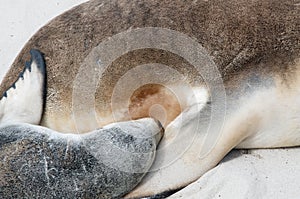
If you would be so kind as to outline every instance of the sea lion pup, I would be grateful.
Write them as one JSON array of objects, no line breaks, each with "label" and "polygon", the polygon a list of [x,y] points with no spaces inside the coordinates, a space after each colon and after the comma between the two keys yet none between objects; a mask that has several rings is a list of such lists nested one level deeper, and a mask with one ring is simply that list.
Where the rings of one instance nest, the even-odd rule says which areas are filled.
[{"label": "sea lion pup", "polygon": [[[214,166],[233,148],[257,148],[293,146],[299,145],[299,42],[300,33],[299,22],[299,5],[294,1],[269,0],[257,1],[238,0],[222,1],[190,0],[186,1],[176,0],[119,0],[105,1],[91,0],[72,9],[56,18],[37,32],[23,49],[8,72],[1,88],[2,93],[10,86],[21,69],[19,64],[28,58],[27,51],[33,48],[40,49],[45,55],[47,70],[47,94],[45,110],[40,124],[60,132],[87,132],[112,122],[138,118],[147,116],[155,109],[153,116],[158,117],[161,109],[165,110],[164,124],[166,131],[151,171],[137,188],[126,197],[133,198],[154,195],[167,191],[179,189],[194,181]],[[95,70],[101,70],[110,58],[115,56],[122,49],[131,49],[134,44],[144,48],[136,48],[117,57],[103,73],[98,83],[84,68],[91,66]],[[148,67],[157,69],[156,64],[170,67],[184,77],[178,79],[175,73],[158,73],[154,70],[146,70],[143,66],[150,63],[154,64]],[[205,88],[210,96],[201,111],[199,110],[203,103],[197,96],[205,92]],[[171,82],[144,82],[155,77],[154,73],[162,79]],[[145,37],[132,38],[130,34],[139,34],[142,29]],[[213,76],[212,67],[217,66],[220,76]],[[130,97],[114,101],[114,97],[122,94]],[[129,92],[129,85],[140,85],[133,92]],[[90,89],[95,96],[83,98]],[[122,43],[119,45],[101,45],[117,41]],[[192,65],[200,60],[204,64]],[[92,86],[86,84],[87,80],[92,81]],[[203,69],[199,75],[197,66]],[[191,91],[183,83],[190,85]],[[162,102],[153,108],[157,101]],[[224,84],[218,82],[222,77]],[[166,35],[161,29],[171,34]],[[120,39],[120,35],[128,35]],[[113,109],[110,104],[116,105]],[[80,103],[74,104],[79,99]],[[88,101],[90,104],[81,103]]]},{"label": "sea lion pup", "polygon": [[1,198],[99,198],[103,199],[118,198],[132,190],[141,180],[152,164],[155,156],[156,147],[162,136],[163,129],[158,121],[151,118],[146,118],[134,121],[115,123],[108,125],[85,134],[63,134],[50,129],[32,124],[38,124],[40,120],[43,106],[45,67],[41,54],[36,50],[31,50],[31,61],[26,63],[24,71],[19,75],[19,79],[5,92],[0,102],[0,192]]}]

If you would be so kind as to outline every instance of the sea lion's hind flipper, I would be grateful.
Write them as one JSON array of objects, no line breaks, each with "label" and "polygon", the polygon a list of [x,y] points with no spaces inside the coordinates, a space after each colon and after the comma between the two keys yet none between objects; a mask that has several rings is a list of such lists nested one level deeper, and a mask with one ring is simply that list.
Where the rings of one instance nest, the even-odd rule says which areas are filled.
[{"label": "sea lion's hind flipper", "polygon": [[20,123],[18,122],[36,124],[40,122],[43,109],[44,96],[45,88],[45,80],[46,74],[45,63],[42,54],[37,50],[30,50],[31,57],[31,61],[25,63],[24,69],[19,75],[19,77],[3,95],[0,101],[0,124],[7,123]]}]

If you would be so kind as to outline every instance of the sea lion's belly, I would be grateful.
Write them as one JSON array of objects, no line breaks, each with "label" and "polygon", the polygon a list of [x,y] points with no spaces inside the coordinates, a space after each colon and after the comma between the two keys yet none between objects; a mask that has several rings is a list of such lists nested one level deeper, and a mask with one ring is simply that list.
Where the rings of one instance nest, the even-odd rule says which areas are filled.
[{"label": "sea lion's belly", "polygon": [[[145,84],[147,85],[142,85],[132,93],[128,94],[129,98],[116,102],[119,104],[107,103],[111,106],[97,106],[97,101],[95,101],[95,108],[82,110],[82,107],[72,107],[72,102],[64,100],[56,101],[56,107],[62,107],[54,110],[51,106],[45,113],[42,121],[42,125],[60,132],[69,133],[73,132],[84,133],[111,123],[122,121],[133,120],[149,117],[152,117],[160,121],[165,128],[171,122],[185,109],[195,100],[193,96],[193,88],[191,88],[191,93],[186,92],[185,88],[179,88],[183,85],[171,85]],[[207,93],[204,89],[199,92],[200,100],[205,101]],[[47,105],[50,106],[55,101],[50,100]]]},{"label": "sea lion's belly", "polygon": [[[254,128],[248,133],[247,138],[238,144],[235,148],[265,148],[288,147],[300,145],[300,74],[300,61],[299,59],[289,64],[289,69],[282,73],[270,72],[265,75],[255,76],[256,83],[252,85],[251,81],[246,81],[240,85],[249,87],[247,89],[241,89],[235,92],[242,97],[237,98],[239,100],[234,100],[235,96],[228,99],[231,100],[228,117],[231,123],[236,123],[240,122],[238,118],[246,118],[250,115],[257,115],[256,120],[255,121],[249,120],[239,125],[242,127],[251,124]],[[276,65],[276,61],[271,64]],[[252,79],[251,75],[248,79]]]},{"label": "sea lion's belly", "polygon": [[[254,105],[257,112],[261,115],[260,120],[254,132],[246,139],[242,142],[237,145],[237,148],[270,148],[285,147],[296,146],[300,144],[300,90],[293,88],[294,92],[286,90],[285,94],[279,92],[274,89],[259,93],[256,99],[249,103],[249,107],[251,102],[253,107]],[[269,100],[264,102],[267,98]],[[240,115],[241,117],[244,115]]]}]

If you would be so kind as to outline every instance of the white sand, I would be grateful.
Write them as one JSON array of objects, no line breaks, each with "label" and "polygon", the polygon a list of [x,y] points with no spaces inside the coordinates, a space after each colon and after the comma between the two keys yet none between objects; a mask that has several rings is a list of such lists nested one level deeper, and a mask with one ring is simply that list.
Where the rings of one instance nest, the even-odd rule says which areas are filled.
[{"label": "white sand", "polygon": [[[300,198],[300,147],[293,149],[261,150],[254,150],[249,154],[245,154],[241,155],[239,151],[232,153],[217,167],[206,174],[196,182],[174,196],[174,198],[210,198],[226,198],[230,199],[241,198],[263,198],[267,199],[280,198],[284,199],[287,198]],[[26,0],[1,0],[0,8],[0,82],[8,68],[23,46],[32,35],[42,26],[55,16],[72,7],[87,0],[58,0],[48,1]]]},{"label": "white sand", "polygon": [[241,151],[235,151],[231,153],[215,168],[208,172],[197,181],[169,198],[173,199],[185,198],[192,199],[218,199],[222,198],[229,199],[240,199],[244,198],[251,199],[299,199],[300,197],[300,148],[292,148],[294,149],[251,150],[249,154],[242,154]]}]

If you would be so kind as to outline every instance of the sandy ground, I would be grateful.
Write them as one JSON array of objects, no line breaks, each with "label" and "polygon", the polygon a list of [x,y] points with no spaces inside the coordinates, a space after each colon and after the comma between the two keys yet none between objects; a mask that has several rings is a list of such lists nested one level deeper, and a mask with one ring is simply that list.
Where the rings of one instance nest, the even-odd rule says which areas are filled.
[{"label": "sandy ground", "polygon": [[232,152],[216,167],[208,172],[197,181],[181,191],[169,198],[171,199],[221,199],[219,198],[228,199],[300,199],[300,186],[299,182],[300,172],[300,148],[291,148],[289,149],[255,150],[249,150],[246,155],[243,150],[237,150]]},{"label": "sandy ground", "polygon": [[[268,199],[279,198],[300,198],[300,148],[293,148],[291,149],[259,150],[252,150],[245,154],[240,151],[234,151],[225,158],[220,165],[207,173],[196,182],[180,192],[174,195],[173,198],[226,198],[230,199],[239,198],[264,198]],[[86,1],[86,0],[37,1],[35,0],[1,0],[0,11],[0,82],[4,75],[18,53],[29,38],[42,26],[55,16],[76,5]]]}]

